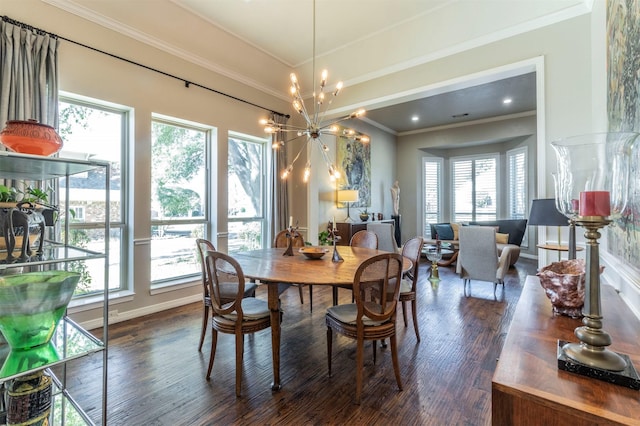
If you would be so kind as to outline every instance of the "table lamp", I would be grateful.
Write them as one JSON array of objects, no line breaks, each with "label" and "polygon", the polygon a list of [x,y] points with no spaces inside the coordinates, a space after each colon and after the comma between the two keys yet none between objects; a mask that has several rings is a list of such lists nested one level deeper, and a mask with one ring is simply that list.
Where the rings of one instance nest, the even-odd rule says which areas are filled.
[{"label": "table lamp", "polygon": [[[568,259],[576,259],[575,225],[570,224],[569,218],[556,209],[556,199],[550,198],[548,199],[536,199],[532,200],[531,208],[528,221],[528,224],[532,226],[558,226],[558,249],[561,249],[561,226],[571,226],[570,231],[568,252],[569,254]],[[560,260],[560,251],[558,251],[558,260]]]},{"label": "table lamp", "polygon": [[359,198],[358,194],[358,190],[338,190],[337,195],[337,199],[338,203],[342,203],[347,205],[347,216],[344,220],[344,222],[350,222],[354,221],[350,217],[350,203],[357,202]]}]

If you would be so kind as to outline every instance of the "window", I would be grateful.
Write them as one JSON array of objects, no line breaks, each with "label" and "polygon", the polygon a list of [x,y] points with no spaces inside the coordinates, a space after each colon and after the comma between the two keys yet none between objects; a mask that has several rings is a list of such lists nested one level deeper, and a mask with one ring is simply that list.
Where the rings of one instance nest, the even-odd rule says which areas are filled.
[{"label": "window", "polygon": [[75,221],[84,222],[85,220],[85,210],[84,206],[70,206],[70,210],[74,213],[72,213],[73,218]]},{"label": "window", "polygon": [[254,138],[236,133],[230,133],[229,143],[228,170],[228,220],[229,238],[228,249],[229,253],[261,248],[265,245],[266,238],[265,202],[266,198],[266,152],[267,140]]},{"label": "window", "polygon": [[498,204],[497,195],[498,169],[498,154],[480,156],[452,158],[451,165],[452,186],[453,190],[452,199],[453,222],[492,220],[497,219],[497,208]]},{"label": "window", "polygon": [[199,264],[195,251],[195,238],[206,238],[209,212],[208,184],[211,171],[208,165],[208,148],[211,138],[211,131],[203,126],[155,115],[152,123],[151,174],[151,261],[150,267],[152,288],[174,283],[181,280],[188,280],[201,273]]},{"label": "window", "polygon": [[[127,186],[127,175],[122,166],[126,163],[126,154],[128,150],[127,126],[128,114],[126,109],[103,105],[97,101],[89,101],[76,99],[70,96],[61,96],[59,104],[60,133],[65,142],[59,157],[83,159],[91,158],[110,162],[111,167],[110,194],[110,202],[109,291],[124,289],[127,273],[127,262],[120,261],[127,258],[127,246],[125,237],[127,204],[124,190]],[[64,178],[60,179],[59,197],[61,212],[65,210],[67,201],[72,212],[70,217],[60,216],[61,229],[65,230],[65,221],[69,219],[70,233],[69,238],[70,244],[99,252],[104,251],[104,222],[105,218],[104,193],[105,176],[100,174],[101,170],[71,176],[68,181]],[[72,263],[70,267],[81,273],[81,278],[74,296],[96,295],[104,289],[104,262],[99,259],[85,262]],[[67,186],[69,186],[69,200],[65,199]]]},{"label": "window", "polygon": [[507,152],[507,159],[508,181],[509,186],[508,191],[509,198],[508,203],[509,218],[514,219],[523,219],[527,217],[527,184],[527,153],[526,148],[518,148]]},{"label": "window", "polygon": [[428,157],[423,160],[423,174],[424,200],[423,204],[424,208],[424,229],[423,234],[427,238],[431,238],[430,223],[440,223],[442,219],[441,199],[442,201],[442,168],[443,160],[439,158]]}]

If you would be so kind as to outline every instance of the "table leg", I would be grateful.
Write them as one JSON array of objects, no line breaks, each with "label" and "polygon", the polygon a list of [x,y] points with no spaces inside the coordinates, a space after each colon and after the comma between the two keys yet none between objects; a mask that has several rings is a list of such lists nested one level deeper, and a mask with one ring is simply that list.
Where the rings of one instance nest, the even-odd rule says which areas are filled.
[{"label": "table leg", "polygon": [[281,319],[279,303],[278,287],[278,283],[268,283],[268,304],[271,314],[272,347],[273,380],[271,387],[273,391],[281,390],[280,375],[280,335],[281,331],[280,327],[281,323]]}]

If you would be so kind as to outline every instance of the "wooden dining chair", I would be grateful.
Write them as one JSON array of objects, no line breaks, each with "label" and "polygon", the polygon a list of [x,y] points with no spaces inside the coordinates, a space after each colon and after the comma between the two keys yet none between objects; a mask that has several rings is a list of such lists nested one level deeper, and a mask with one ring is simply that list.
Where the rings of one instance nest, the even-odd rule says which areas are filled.
[{"label": "wooden dining chair", "polygon": [[[349,245],[352,247],[360,247],[374,249],[378,249],[378,239],[377,235],[373,232],[366,230],[360,230],[353,234]],[[352,287],[348,286],[333,285],[332,288],[333,304],[334,306],[338,304],[338,288],[344,288],[352,291]],[[352,303],[355,301],[352,295]]]},{"label": "wooden dining chair", "polygon": [[[282,230],[275,236],[273,247],[278,248],[287,248],[289,240],[287,237],[287,230]],[[298,289],[301,304],[304,304],[302,287],[305,285],[301,284],[293,284],[280,283],[278,286],[280,294],[290,287],[292,285],[297,287]],[[294,237],[293,244],[292,244],[294,248],[299,248],[305,246],[304,238],[300,235]],[[310,309],[312,312],[312,287],[313,286],[309,285],[309,301]]]},{"label": "wooden dining chair", "polygon": [[[206,379],[210,380],[212,370],[214,362],[219,332],[235,335],[236,355],[236,375],[235,386],[236,396],[241,396],[241,388],[244,342],[244,334],[253,333],[271,327],[271,317],[267,302],[253,297],[244,298],[245,280],[243,272],[239,264],[229,255],[215,251],[207,251],[205,257],[205,264],[208,274],[211,278],[208,283],[211,297],[212,319],[212,338],[210,358]],[[222,297],[223,293],[229,294],[232,288],[235,296],[230,302]]]},{"label": "wooden dining chair", "polygon": [[405,273],[401,282],[399,296],[399,302],[401,302],[404,324],[407,328],[407,302],[411,302],[411,306],[414,329],[418,343],[420,341],[420,337],[418,325],[417,310],[417,290],[419,266],[422,249],[424,245],[424,238],[417,236],[405,242],[402,249],[402,256],[411,260],[413,264],[411,269]]},{"label": "wooden dining chair", "polygon": [[373,232],[368,230],[362,230],[355,233],[352,237],[350,241],[350,246],[355,247],[363,247],[373,249],[378,249],[378,239],[377,235]]},{"label": "wooden dining chair", "polygon": [[[198,349],[198,351],[201,351],[208,326],[209,316],[209,311],[211,307],[211,299],[209,291],[209,278],[204,260],[207,251],[216,251],[215,246],[209,241],[205,239],[196,239],[196,244],[198,257],[201,267],[201,275],[203,295],[203,316],[201,334]],[[222,299],[225,303],[233,301],[235,297],[235,289],[224,286],[222,288]],[[246,283],[244,289],[244,297],[255,297],[255,293],[257,286],[255,283]]]},{"label": "wooden dining chair", "polygon": [[[357,344],[356,355],[356,388],[355,403],[360,405],[363,383],[364,349],[364,342],[368,340],[373,341],[374,364],[377,340],[390,338],[392,362],[398,387],[402,391],[402,385],[398,360],[396,334],[396,312],[398,303],[399,287],[397,283],[401,280],[403,259],[401,255],[396,253],[384,253],[375,256],[363,262],[358,268],[354,277],[353,288],[356,303],[333,306],[328,309],[325,318],[327,329],[328,372],[331,377],[331,366],[333,331],[355,340]],[[380,297],[375,298],[369,297],[373,289]]]}]

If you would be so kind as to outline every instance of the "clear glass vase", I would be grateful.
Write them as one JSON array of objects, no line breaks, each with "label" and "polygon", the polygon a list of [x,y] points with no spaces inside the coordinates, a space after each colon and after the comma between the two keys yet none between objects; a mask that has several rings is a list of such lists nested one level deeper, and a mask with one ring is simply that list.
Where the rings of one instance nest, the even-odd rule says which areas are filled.
[{"label": "clear glass vase", "polygon": [[630,155],[638,133],[597,133],[576,136],[551,142],[557,157],[557,172],[555,176],[556,202],[558,210],[572,219],[592,217],[602,217],[612,220],[620,216],[626,206],[628,196]]}]

